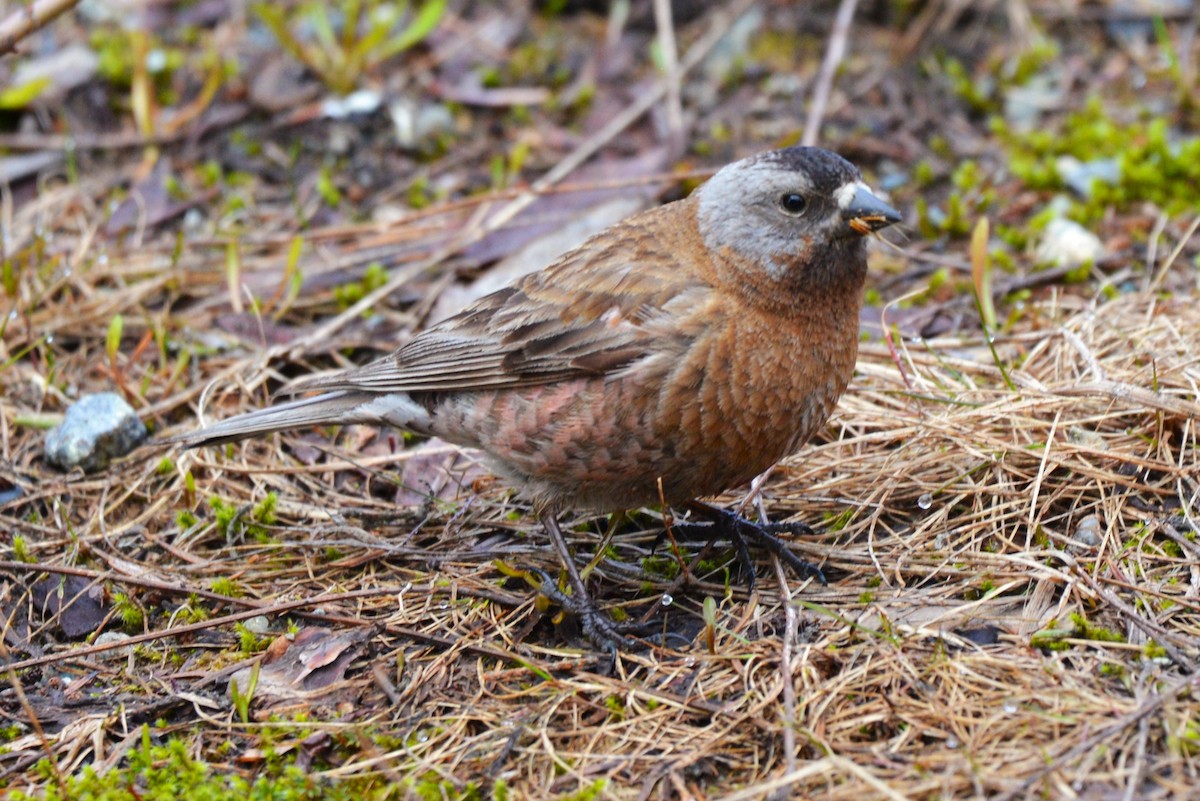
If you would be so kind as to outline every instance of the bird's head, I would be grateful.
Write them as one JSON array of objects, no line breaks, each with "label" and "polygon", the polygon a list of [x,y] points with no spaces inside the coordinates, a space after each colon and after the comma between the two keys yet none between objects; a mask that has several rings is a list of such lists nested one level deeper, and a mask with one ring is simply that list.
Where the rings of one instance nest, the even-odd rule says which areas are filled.
[{"label": "bird's head", "polygon": [[847,280],[861,284],[865,270],[865,236],[901,220],[900,213],[874,195],[855,166],[829,150],[809,147],[793,147],[759,154],[728,165],[697,190],[698,224],[708,250],[744,279],[757,285],[784,284],[797,290]]}]

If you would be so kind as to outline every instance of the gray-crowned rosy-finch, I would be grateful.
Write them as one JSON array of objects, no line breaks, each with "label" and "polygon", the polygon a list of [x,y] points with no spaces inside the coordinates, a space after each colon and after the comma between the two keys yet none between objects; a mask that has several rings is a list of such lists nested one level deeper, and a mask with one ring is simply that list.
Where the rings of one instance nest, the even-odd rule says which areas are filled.
[{"label": "gray-crowned rosy-finch", "polygon": [[302,383],[300,390],[323,390],[323,394],[246,413],[175,439],[189,446],[220,443],[268,432],[322,424],[386,424],[484,451],[491,467],[531,501],[559,553],[572,585],[572,605],[583,617],[584,630],[593,641],[612,643],[617,629],[591,602],[555,518],[563,509],[613,511],[660,502],[679,504],[739,486],[798,449],[825,423],[851,376],[856,360],[862,288],[867,267],[865,235],[898,221],[900,214],[873,195],[852,163],[824,149],[794,147],[752,156],[724,167],[689,197],[633,216],[594,236],[547,267],[487,296],[371,364]]}]

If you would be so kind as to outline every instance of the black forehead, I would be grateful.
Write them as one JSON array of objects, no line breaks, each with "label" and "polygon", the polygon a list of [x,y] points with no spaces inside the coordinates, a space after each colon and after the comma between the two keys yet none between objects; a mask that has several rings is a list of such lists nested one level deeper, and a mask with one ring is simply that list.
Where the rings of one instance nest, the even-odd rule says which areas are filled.
[{"label": "black forehead", "polygon": [[817,190],[831,193],[848,183],[859,180],[861,175],[858,169],[848,161],[835,153],[821,148],[796,146],[764,153],[759,157],[764,161],[777,165],[782,168],[804,173]]}]

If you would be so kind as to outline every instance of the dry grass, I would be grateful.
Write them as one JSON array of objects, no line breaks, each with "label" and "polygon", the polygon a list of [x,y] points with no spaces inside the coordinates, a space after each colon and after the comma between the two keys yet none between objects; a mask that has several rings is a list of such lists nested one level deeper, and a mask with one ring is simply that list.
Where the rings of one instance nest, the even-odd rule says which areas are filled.
[{"label": "dry grass", "polygon": [[[360,780],[364,799],[423,790],[449,798],[486,796],[502,780],[512,797],[905,799],[909,798],[1192,799],[1200,772],[1200,547],[1195,509],[1200,492],[1200,315],[1192,228],[1143,208],[1107,216],[1102,227],[1119,271],[1063,288],[1025,275],[1035,292],[990,348],[967,322],[952,339],[863,343],[857,377],[822,439],[788,461],[750,495],[732,494],[720,502],[814,524],[818,534],[793,541],[796,552],[826,569],[829,586],[799,581],[762,557],[753,591],[713,556],[675,562],[652,509],[634,516],[595,567],[591,586],[609,608],[660,623],[668,646],[622,655],[613,673],[526,583],[500,567],[557,569],[552,549],[523,505],[457,449],[366,429],[303,432],[186,454],[144,448],[98,476],[59,475],[41,461],[45,424],[81,393],[118,389],[160,433],[259,405],[294,375],[363,361],[421,329],[440,293],[462,276],[443,258],[505,226],[528,193],[476,196],[411,213],[392,186],[366,201],[382,222],[323,226],[313,158],[294,197],[277,181],[225,186],[199,221],[152,225],[135,202],[128,231],[104,232],[114,187],[135,186],[148,170],[135,152],[92,158],[78,179],[48,178],[17,200],[0,186],[4,255],[18,266],[0,306],[0,607],[4,613],[0,715],[17,726],[0,755],[0,782],[39,793],[53,784],[34,764],[48,756],[60,775],[119,766],[149,727],[158,738],[179,738],[215,771],[261,773],[271,760],[295,761],[328,780]],[[945,37],[961,15],[982,35],[985,7],[1017,13],[1025,4],[929,3],[891,58],[862,39],[854,50],[886,58],[838,102],[844,132],[866,130],[881,96],[915,127],[886,142],[849,134],[832,146],[910,166],[943,119],[939,105],[892,82],[925,36]],[[43,576],[72,578],[72,595],[104,591],[92,630],[131,635],[108,643],[68,636],[32,599]],[[471,188],[498,146],[483,115],[436,174],[467,173],[458,186]],[[930,268],[966,262],[923,241],[896,257],[888,299],[923,283]],[[553,167],[539,163],[540,191],[618,137],[616,126],[581,137]],[[359,306],[340,308],[331,295],[381,260],[389,279]],[[602,520],[567,520],[581,565],[601,550]],[[679,88],[657,83],[616,115],[627,124]],[[246,720],[226,688],[264,662]],[[946,127],[968,150],[1006,157],[964,124]],[[795,129],[778,111],[793,97],[777,98],[760,145]],[[688,68],[728,25],[717,19],[682,56]],[[175,173],[200,186],[193,164],[190,140],[174,151]],[[292,295],[289,248],[301,230],[303,289]],[[113,316],[124,320],[118,352],[105,352]],[[254,519],[271,492],[277,499],[272,523]],[[658,142],[649,125],[621,153]],[[1165,268],[1155,254],[1183,241]],[[1071,69],[1101,83],[1111,72]]]},{"label": "dry grass", "polygon": [[[259,614],[331,629],[354,661],[327,687],[306,695],[291,685],[256,698],[257,717],[306,718],[281,726],[294,745],[315,729],[336,735],[327,775],[396,781],[437,775],[448,789],[502,778],[519,795],[573,792],[603,779],[611,797],[763,797],[774,787],[823,798],[1022,797],[1030,787],[1059,797],[1185,797],[1198,769],[1197,707],[1189,684],[1195,674],[1200,584],[1195,529],[1200,312],[1193,300],[1136,292],[1101,301],[1053,290],[995,343],[1012,390],[980,338],[864,345],[856,384],[841,405],[828,438],[789,461],[762,487],[762,507],[773,517],[823,522],[822,533],[795,546],[832,576],[828,588],[760,579],[753,594],[718,571],[682,581],[642,571],[655,533],[621,536],[597,570],[603,598],[633,616],[665,613],[664,628],[695,641],[623,656],[611,677],[547,623],[527,586],[502,576],[492,560],[553,569],[553,557],[533,523],[503,488],[479,479],[469,456],[351,429],[334,442],[313,432],[185,455],[161,471],[160,454],[139,452],[101,476],[56,476],[39,463],[41,433],[18,419],[63,402],[54,389],[40,405],[34,387],[51,371],[24,360],[7,369],[3,420],[4,478],[25,490],[0,513],[42,566],[69,567],[135,599],[148,615],[143,648],[122,659],[95,647],[55,645],[37,629],[22,678],[27,712],[45,721],[45,743],[32,732],[11,745],[9,769],[51,752],[65,773],[88,761],[111,766],[134,741],[138,723],[164,717],[168,731],[190,730],[202,755],[232,737],[252,768],[263,723],[241,723],[219,689],[245,663],[231,623]],[[176,350],[124,349],[112,370],[95,337],[115,312],[125,314],[127,343],[160,326],[178,343],[211,326],[210,302],[154,312],[181,285],[202,299],[221,286],[205,253],[171,264],[165,244],[133,244],[82,270],[22,286],[46,298],[5,334],[11,358],[21,336],[79,340],[52,372],[86,391],[122,384],[150,422],[192,424],[189,409],[210,380],[209,412],[224,415],[264,399],[261,351],[240,347],[194,360],[180,373]],[[270,492],[278,493],[277,521],[263,536],[238,538],[220,532],[205,499],[217,496],[247,514]],[[7,563],[7,596],[16,616],[33,614],[19,600],[38,569]],[[50,685],[59,680],[87,711],[66,726]],[[265,245],[246,270],[278,270],[278,246]],[[374,325],[401,333],[415,316],[382,311]],[[229,617],[193,623],[180,637],[185,608]],[[425,491],[427,503],[397,509],[396,494]],[[241,595],[230,600],[210,591],[218,579],[232,581]],[[339,346],[365,336],[365,327],[349,319]],[[581,560],[598,546],[595,533],[577,537]],[[1076,539],[1087,518],[1099,535],[1094,545]],[[711,633],[701,611],[706,596],[717,601]],[[436,500],[420,483],[448,476]],[[181,528],[178,511],[195,510],[200,522]],[[90,246],[85,227],[64,251]]]}]

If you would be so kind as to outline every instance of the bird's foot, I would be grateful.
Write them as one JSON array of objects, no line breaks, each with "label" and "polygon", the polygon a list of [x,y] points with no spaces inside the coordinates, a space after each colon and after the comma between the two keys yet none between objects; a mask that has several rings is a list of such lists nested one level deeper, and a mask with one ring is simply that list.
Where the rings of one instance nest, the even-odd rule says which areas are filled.
[{"label": "bird's foot", "polygon": [[536,570],[542,580],[540,592],[556,604],[579,619],[581,631],[587,640],[607,652],[614,663],[618,652],[646,648],[645,644],[629,637],[647,631],[647,623],[618,623],[602,610],[589,595],[567,595],[550,575],[540,570]]},{"label": "bird's foot", "polygon": [[747,543],[752,543],[776,555],[801,577],[813,579],[825,586],[828,581],[820,567],[797,556],[778,535],[782,533],[793,534],[814,535],[813,529],[803,522],[759,523],[742,517],[732,512],[705,504],[694,504],[692,508],[710,519],[711,523],[675,523],[672,527],[675,533],[685,537],[694,532],[701,533],[710,538],[728,537],[736,550],[738,562],[748,577],[750,588],[754,585],[754,568]]}]

